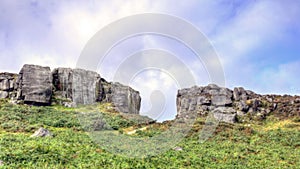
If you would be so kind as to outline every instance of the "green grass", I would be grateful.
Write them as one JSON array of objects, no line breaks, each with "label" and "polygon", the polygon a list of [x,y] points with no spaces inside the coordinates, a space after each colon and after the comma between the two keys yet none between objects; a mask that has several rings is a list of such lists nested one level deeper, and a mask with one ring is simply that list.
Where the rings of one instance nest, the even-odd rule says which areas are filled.
[{"label": "green grass", "polygon": [[[137,138],[150,138],[158,135],[167,130],[171,122],[162,124],[138,125],[137,121],[125,119],[118,113],[111,109],[109,104],[98,105],[93,108],[89,107],[76,110],[59,106],[41,107],[36,107],[24,105],[11,105],[4,100],[0,100],[0,159],[4,164],[1,168],[300,168],[300,139],[299,120],[292,119],[285,121],[281,121],[271,117],[262,123],[240,124],[231,125],[225,124],[220,124],[217,129],[213,137],[201,144],[198,141],[199,132],[203,126],[204,119],[198,119],[188,136],[181,141],[177,146],[183,147],[183,151],[175,151],[171,149],[163,153],[156,156],[144,158],[129,158],[117,155],[106,149],[101,145],[94,143],[84,129],[92,126],[94,124],[83,123],[87,125],[82,127],[77,117],[77,111],[83,110],[92,112],[88,119],[97,117],[95,108],[101,112],[101,117],[105,117],[106,121],[110,126],[103,127],[104,130],[113,131],[117,134],[126,136],[125,132],[128,128],[132,129],[147,126],[147,130],[143,131],[139,131],[128,137]],[[41,126],[51,131],[55,137],[43,138],[31,138],[30,135]],[[130,145],[130,141],[124,142]]]}]

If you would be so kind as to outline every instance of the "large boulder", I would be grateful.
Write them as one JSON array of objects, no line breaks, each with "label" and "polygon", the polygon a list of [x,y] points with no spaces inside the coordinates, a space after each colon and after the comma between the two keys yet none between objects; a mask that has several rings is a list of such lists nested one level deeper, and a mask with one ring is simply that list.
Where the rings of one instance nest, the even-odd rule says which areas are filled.
[{"label": "large boulder", "polygon": [[18,99],[24,100],[25,103],[42,104],[50,104],[52,93],[52,80],[51,71],[49,67],[45,67],[34,65],[26,65],[28,64],[24,65],[19,74],[18,85]]},{"label": "large boulder", "polygon": [[9,94],[7,91],[0,91],[0,99],[7,98],[8,98]]}]

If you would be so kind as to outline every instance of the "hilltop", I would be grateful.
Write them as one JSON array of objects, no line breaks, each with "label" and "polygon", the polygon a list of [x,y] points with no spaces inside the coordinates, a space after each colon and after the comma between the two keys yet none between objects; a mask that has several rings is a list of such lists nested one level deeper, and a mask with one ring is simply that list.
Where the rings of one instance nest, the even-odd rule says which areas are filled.
[{"label": "hilltop", "polygon": [[[139,116],[140,103],[141,99],[138,91],[117,82],[108,82],[97,73],[81,69],[57,68],[51,71],[49,67],[43,67],[35,65],[24,65],[19,74],[7,73],[0,73],[0,168],[296,168],[300,165],[299,161],[300,147],[300,97],[285,95],[261,95],[237,86],[232,90],[212,84],[205,86],[197,86],[179,90],[177,94],[177,114],[176,119],[159,123],[147,117]],[[113,146],[134,147],[138,138],[144,139],[159,138],[163,143],[169,141],[159,137],[170,130],[175,125],[183,126],[185,123],[189,130],[180,141],[157,154],[135,157],[135,149],[130,156],[124,156],[124,152],[118,150]],[[211,135],[205,142],[200,142],[199,137],[208,124],[207,118],[210,115],[220,122]],[[98,143],[93,136],[93,132],[101,132],[105,136],[113,135],[122,140],[113,140],[107,143]],[[49,137],[31,137],[33,133],[42,127],[50,132]],[[144,144],[141,151],[150,151],[158,145]]]},{"label": "hilltop", "polygon": [[[234,168],[296,168],[300,165],[299,160],[300,146],[300,118],[293,118],[282,120],[270,114],[264,121],[253,121],[250,123],[220,123],[216,130],[214,131],[213,136],[203,143],[199,143],[199,135],[205,124],[205,118],[198,117],[192,126],[190,131],[186,137],[172,148],[155,156],[139,158],[131,158],[116,154],[107,149],[100,144],[96,144],[89,136],[88,129],[91,127],[96,130],[94,121],[84,126],[80,123],[76,109],[72,108],[67,108],[59,105],[45,106],[40,107],[23,104],[16,105],[8,102],[10,100],[1,100],[0,107],[0,153],[1,167],[6,168]],[[110,127],[100,126],[102,131],[115,131],[117,135],[122,135],[135,138],[151,138],[161,134],[169,129],[172,124],[172,121],[161,123],[144,124],[139,121],[125,118],[118,112],[113,109],[109,103],[99,103],[96,107],[105,118]],[[53,137],[29,137],[40,127],[47,129],[52,133]],[[122,145],[131,145],[130,140],[122,140]]]}]

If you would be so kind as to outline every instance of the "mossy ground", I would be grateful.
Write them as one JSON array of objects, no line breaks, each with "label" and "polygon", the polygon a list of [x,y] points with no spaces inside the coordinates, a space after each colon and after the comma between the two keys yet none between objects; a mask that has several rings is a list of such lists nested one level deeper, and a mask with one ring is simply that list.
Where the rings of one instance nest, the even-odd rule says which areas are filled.
[{"label": "mossy ground", "polygon": [[[204,119],[198,119],[194,125],[190,133],[177,145],[183,149],[182,151],[169,150],[156,156],[145,158],[129,158],[116,155],[104,149],[99,145],[94,143],[79,122],[76,111],[71,108],[66,108],[59,106],[41,107],[37,107],[25,105],[12,105],[1,99],[0,104],[0,160],[4,162],[0,168],[300,168],[300,123],[299,119],[292,119],[281,121],[271,116],[263,122],[257,123],[242,124],[240,123],[232,125],[226,124],[220,124],[212,137],[205,142],[200,144],[198,140],[199,133],[204,124]],[[113,129],[120,134],[125,134],[130,130],[147,127],[147,130],[140,130],[129,137],[153,137],[168,129],[170,121],[162,124],[138,125],[136,121],[125,119],[116,112],[110,109],[110,105],[105,104],[96,106],[109,120],[108,120]],[[30,135],[40,127],[44,127],[54,133],[54,137],[44,138],[31,138]]]}]

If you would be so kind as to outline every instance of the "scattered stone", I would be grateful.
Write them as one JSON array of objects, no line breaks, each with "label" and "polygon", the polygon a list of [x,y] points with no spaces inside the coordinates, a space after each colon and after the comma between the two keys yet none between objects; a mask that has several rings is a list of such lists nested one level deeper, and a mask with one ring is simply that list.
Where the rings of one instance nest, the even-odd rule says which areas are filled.
[{"label": "scattered stone", "polygon": [[39,128],[34,134],[29,137],[52,137],[53,135],[51,132],[43,128]]},{"label": "scattered stone", "polygon": [[173,150],[178,151],[183,151],[183,148],[176,146],[178,147],[173,148]]},{"label": "scattered stone", "polygon": [[76,103],[72,102],[63,102],[62,105],[68,108],[71,108],[76,107]]},{"label": "scattered stone", "polygon": [[8,98],[9,94],[8,92],[4,91],[0,91],[0,98]]}]

